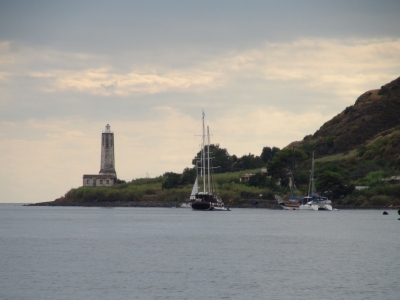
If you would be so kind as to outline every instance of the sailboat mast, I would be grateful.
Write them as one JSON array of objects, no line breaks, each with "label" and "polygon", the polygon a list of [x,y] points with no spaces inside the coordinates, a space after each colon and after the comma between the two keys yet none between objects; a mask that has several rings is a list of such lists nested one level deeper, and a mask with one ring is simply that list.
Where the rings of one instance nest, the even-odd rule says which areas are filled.
[{"label": "sailboat mast", "polygon": [[203,185],[203,192],[207,191],[206,190],[205,175],[205,139],[205,130],[204,119],[205,115],[203,110],[202,115],[202,167]]},{"label": "sailboat mast", "polygon": [[314,150],[312,153],[312,160],[310,176],[309,189],[308,196],[310,197],[314,192]]},{"label": "sailboat mast", "polygon": [[207,169],[208,187],[208,192],[210,195],[210,141],[209,126],[207,126],[207,136],[208,140],[207,143],[207,160],[208,164]]},{"label": "sailboat mast", "polygon": [[311,193],[313,196],[314,192],[314,152],[313,150],[312,161],[312,178]]},{"label": "sailboat mast", "polygon": [[293,149],[292,155],[293,153],[292,164],[292,173],[291,171],[292,175],[291,173],[292,177],[291,175],[292,179],[292,190],[295,190],[296,188],[294,179],[295,165],[295,149],[293,145],[292,151]]}]

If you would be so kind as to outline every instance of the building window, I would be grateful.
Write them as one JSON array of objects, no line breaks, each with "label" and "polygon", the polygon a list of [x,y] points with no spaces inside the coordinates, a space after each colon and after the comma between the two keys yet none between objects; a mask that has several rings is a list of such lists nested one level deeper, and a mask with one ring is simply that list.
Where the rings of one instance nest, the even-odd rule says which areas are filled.
[{"label": "building window", "polygon": [[109,180],[107,178],[106,182],[107,186],[109,184]]},{"label": "building window", "polygon": [[103,180],[100,180],[100,184],[103,184]]},{"label": "building window", "polygon": [[90,180],[87,180],[86,183],[89,184],[90,182]]}]

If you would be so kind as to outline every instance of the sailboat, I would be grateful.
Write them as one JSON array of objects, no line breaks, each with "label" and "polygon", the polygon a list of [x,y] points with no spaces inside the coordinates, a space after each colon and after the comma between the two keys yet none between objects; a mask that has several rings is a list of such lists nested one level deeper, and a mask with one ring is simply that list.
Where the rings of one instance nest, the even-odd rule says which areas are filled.
[{"label": "sailboat", "polygon": [[275,195],[275,198],[280,206],[285,210],[298,210],[301,204],[301,197],[293,195],[297,190],[294,179],[295,158],[295,152],[293,146],[292,156],[293,154],[292,164],[292,168],[290,172],[289,183],[290,194],[290,198],[289,199],[285,199],[278,195]]},{"label": "sailboat", "polygon": [[[192,208],[192,202],[194,202],[196,198],[196,194],[198,193],[198,176],[196,176],[196,179],[192,189],[192,191],[189,199],[182,203],[178,206],[176,207],[183,208]],[[197,167],[196,169],[196,174],[197,172]]]},{"label": "sailboat", "polygon": [[284,199],[280,196],[279,195],[275,195],[275,198],[280,206],[285,210],[299,210],[300,205],[301,205],[298,198],[295,196],[290,196],[290,198],[288,199]]},{"label": "sailboat", "polygon": [[201,192],[198,191],[198,177],[197,175],[192,191],[191,198],[191,206],[193,210],[214,211],[230,211],[229,207],[225,207],[223,202],[221,198],[217,192],[212,176],[212,171],[210,153],[210,139],[209,128],[207,125],[207,145],[205,142],[205,130],[204,119],[205,115],[203,110],[202,119],[202,126],[203,130],[202,139],[201,160],[201,164],[200,168],[203,179],[203,191]]},{"label": "sailboat", "polygon": [[300,210],[313,210],[317,211],[320,210],[325,210],[332,211],[333,209],[331,205],[331,200],[328,200],[327,197],[322,197],[315,193],[314,190],[314,150],[312,153],[312,162],[310,176],[308,195],[307,196],[303,198],[302,203],[299,207]]}]

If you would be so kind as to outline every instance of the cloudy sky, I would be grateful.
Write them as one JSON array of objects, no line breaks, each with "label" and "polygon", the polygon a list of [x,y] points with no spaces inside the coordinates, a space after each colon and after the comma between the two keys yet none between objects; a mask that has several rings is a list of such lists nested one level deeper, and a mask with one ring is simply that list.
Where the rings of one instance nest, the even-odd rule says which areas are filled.
[{"label": "cloudy sky", "polygon": [[0,148],[0,202],[34,202],[51,201],[63,195],[70,189],[82,185],[82,174],[98,174],[100,167],[100,137],[105,125],[109,123],[115,135],[117,177],[128,181],[146,176],[155,177],[167,171],[180,172],[189,165],[199,146],[197,134],[201,134],[201,112],[203,108],[212,134],[211,140],[237,156],[252,153],[259,156],[264,145],[282,147],[315,131],[324,123],[350,105],[365,91],[378,88],[400,76],[400,0],[375,1],[329,0],[314,1],[202,0],[61,1],[43,0],[32,1],[2,0],[0,4]]}]

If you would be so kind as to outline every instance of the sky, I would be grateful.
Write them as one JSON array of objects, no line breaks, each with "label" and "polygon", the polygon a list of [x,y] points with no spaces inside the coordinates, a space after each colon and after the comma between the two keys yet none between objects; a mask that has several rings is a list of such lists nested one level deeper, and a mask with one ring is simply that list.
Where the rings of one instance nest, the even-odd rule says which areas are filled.
[{"label": "sky", "polygon": [[0,176],[0,203],[31,203],[51,201],[82,185],[82,174],[98,174],[100,167],[100,138],[106,124],[110,124],[115,137],[115,166],[119,178],[128,181],[138,178],[159,176],[166,172],[183,172],[199,149],[202,109],[211,133],[211,141],[239,157],[246,154],[260,155],[264,146],[282,148],[315,132],[326,122],[356,101],[357,97],[366,91],[376,89],[400,76],[400,1],[336,0],[305,1],[235,0],[102,1],[2,0],[0,4],[0,162],[2,169]]}]

